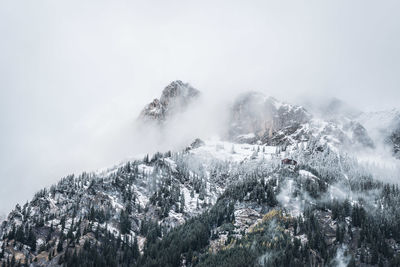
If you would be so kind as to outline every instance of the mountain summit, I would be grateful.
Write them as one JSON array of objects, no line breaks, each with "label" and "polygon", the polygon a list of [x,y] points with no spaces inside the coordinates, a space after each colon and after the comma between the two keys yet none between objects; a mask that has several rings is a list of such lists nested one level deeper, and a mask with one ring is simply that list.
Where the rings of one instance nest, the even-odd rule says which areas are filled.
[{"label": "mountain summit", "polygon": [[154,122],[161,123],[165,122],[169,117],[186,110],[190,103],[192,103],[195,99],[199,97],[200,91],[194,88],[190,85],[179,80],[171,82],[167,87],[165,87],[159,99],[155,99],[144,108],[140,114],[139,119],[145,122],[149,122],[150,121]]}]

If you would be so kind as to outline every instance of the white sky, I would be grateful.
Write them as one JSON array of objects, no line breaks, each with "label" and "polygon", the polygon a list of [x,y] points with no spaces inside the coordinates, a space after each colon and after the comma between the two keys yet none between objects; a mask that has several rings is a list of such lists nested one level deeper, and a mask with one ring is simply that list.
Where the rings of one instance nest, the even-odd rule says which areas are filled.
[{"label": "white sky", "polygon": [[336,96],[363,109],[384,109],[399,106],[400,88],[400,1],[335,0],[331,1],[148,1],[28,1],[0,0],[0,213],[7,211],[17,203],[31,199],[34,192],[70,173],[91,170],[111,165],[131,155],[135,149],[124,145],[129,137],[129,126],[145,103],[158,96],[163,88],[172,80],[181,79],[217,99],[227,98],[242,90],[260,90],[280,98],[292,100],[305,95],[323,95]]}]

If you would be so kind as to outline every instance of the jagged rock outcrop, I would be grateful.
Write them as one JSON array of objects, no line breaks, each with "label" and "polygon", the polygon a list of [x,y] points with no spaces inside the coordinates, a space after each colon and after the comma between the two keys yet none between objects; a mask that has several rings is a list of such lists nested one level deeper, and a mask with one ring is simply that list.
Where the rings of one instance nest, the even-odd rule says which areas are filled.
[{"label": "jagged rock outcrop", "polygon": [[188,107],[195,99],[199,97],[200,92],[187,83],[178,80],[172,82],[164,89],[160,98],[159,99],[155,99],[144,108],[140,114],[139,119],[145,122],[152,122],[161,123],[165,122],[168,118],[180,112],[185,111]]}]

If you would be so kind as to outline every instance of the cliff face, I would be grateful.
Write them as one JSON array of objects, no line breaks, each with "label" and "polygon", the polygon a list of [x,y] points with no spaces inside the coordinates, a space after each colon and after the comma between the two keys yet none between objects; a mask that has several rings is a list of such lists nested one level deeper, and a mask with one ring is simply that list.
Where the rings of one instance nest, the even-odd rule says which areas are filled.
[{"label": "cliff face", "polygon": [[301,126],[303,124],[310,121],[311,116],[303,107],[282,103],[271,97],[267,97],[260,93],[254,92],[249,92],[238,97],[231,109],[230,120],[229,138],[238,141],[243,142],[248,141],[253,142],[260,141],[264,143],[273,143],[277,144],[284,140],[277,140],[276,136],[277,136],[281,130],[288,134],[296,132]]}]

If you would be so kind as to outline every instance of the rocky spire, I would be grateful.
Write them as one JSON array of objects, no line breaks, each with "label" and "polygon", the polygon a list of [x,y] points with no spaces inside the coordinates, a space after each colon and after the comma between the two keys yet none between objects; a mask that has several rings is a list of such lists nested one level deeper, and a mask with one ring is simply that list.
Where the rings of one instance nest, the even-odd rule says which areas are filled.
[{"label": "rocky spire", "polygon": [[165,87],[159,99],[155,99],[144,108],[141,113],[139,119],[146,121],[151,121],[161,123],[168,119],[168,117],[172,116],[177,113],[185,111],[192,102],[200,95],[200,91],[194,88],[190,85],[179,80],[171,82],[167,87]]}]

